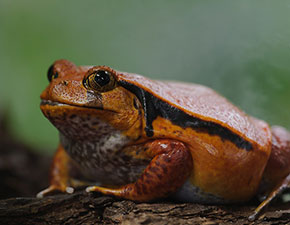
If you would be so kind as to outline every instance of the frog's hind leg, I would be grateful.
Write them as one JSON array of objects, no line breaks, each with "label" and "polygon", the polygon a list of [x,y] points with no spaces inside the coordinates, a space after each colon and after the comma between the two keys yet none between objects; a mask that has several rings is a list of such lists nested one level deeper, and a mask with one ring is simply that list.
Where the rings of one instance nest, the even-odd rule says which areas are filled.
[{"label": "frog's hind leg", "polygon": [[274,198],[280,195],[285,189],[290,188],[290,134],[287,130],[279,126],[275,126],[271,128],[272,134],[272,145],[271,154],[266,167],[263,178],[265,185],[268,185],[271,189],[265,200],[258,206],[253,214],[248,218],[252,220],[256,219],[259,214],[267,207]]},{"label": "frog's hind leg", "polygon": [[71,161],[61,144],[60,144],[54,156],[52,164],[50,170],[50,186],[37,194],[37,197],[40,198],[55,192],[58,191],[70,193],[74,193],[74,188],[69,186],[70,180],[69,174],[70,162]]},{"label": "frog's hind leg", "polygon": [[163,198],[176,191],[187,179],[192,169],[192,158],[189,150],[183,143],[176,141],[165,139],[161,140],[158,140],[148,143],[146,147],[147,148],[146,153],[153,158],[149,164],[135,183],[128,184],[116,189],[94,186],[86,188],[88,192],[95,191],[123,198],[139,201],[148,201],[159,198]]}]

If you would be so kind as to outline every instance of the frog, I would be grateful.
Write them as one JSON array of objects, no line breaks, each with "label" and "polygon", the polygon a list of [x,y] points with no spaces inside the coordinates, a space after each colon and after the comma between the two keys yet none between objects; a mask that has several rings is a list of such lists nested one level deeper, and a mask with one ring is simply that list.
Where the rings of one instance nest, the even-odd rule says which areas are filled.
[{"label": "frog", "polygon": [[250,217],[253,221],[274,198],[282,193],[290,184],[290,132],[280,126],[271,126],[267,123],[247,114],[215,91],[202,85],[182,82],[153,80],[137,74],[117,71],[107,66],[78,66],[67,60],[62,59],[54,62],[47,72],[49,84],[42,93],[40,108],[44,115],[59,131],[60,142],[54,156],[50,172],[50,186],[36,195],[40,198],[57,191],[69,193],[73,193],[75,188],[86,183],[76,182],[69,171],[73,165],[93,183],[87,184],[86,192],[95,192],[140,202],[149,202],[169,197],[179,201],[206,204],[228,204],[245,202],[259,195],[265,197]]}]

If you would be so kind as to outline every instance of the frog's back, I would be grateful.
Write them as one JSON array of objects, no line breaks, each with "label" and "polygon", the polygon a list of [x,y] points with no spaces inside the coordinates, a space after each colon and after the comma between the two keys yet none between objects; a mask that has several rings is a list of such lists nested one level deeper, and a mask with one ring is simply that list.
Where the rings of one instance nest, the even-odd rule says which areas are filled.
[{"label": "frog's back", "polygon": [[[133,89],[136,95],[140,94],[142,91],[147,93],[147,95],[151,95],[156,104],[163,104],[167,111],[164,116],[178,123],[178,122],[183,124],[187,118],[197,118],[194,123],[202,122],[204,126],[212,127],[212,129],[224,130],[226,134],[231,133],[242,138],[251,143],[255,143],[262,147],[269,144],[270,132],[268,125],[264,122],[249,116],[237,107],[232,104],[226,99],[211,89],[204,86],[191,83],[186,83],[166,81],[155,81],[139,75],[126,73],[121,73],[119,79],[126,85]],[[177,110],[183,114],[180,119],[184,121],[177,121]],[[172,107],[169,111],[167,107]],[[248,145],[246,148],[250,148]],[[171,109],[172,113],[169,112]]]}]

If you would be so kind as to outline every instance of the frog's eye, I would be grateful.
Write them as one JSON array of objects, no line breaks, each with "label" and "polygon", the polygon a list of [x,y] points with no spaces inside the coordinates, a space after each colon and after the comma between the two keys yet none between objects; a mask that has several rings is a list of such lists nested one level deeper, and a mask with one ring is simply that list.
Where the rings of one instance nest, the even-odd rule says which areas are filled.
[{"label": "frog's eye", "polygon": [[54,65],[50,66],[47,73],[47,77],[50,83],[53,79],[54,79],[58,77],[58,73],[54,71],[54,66],[52,66]]},{"label": "frog's eye", "polygon": [[94,71],[86,77],[83,81],[84,86],[87,88],[89,88],[95,90],[99,92],[104,92],[112,90],[116,85],[116,81],[114,77],[111,73],[111,72],[104,70],[96,70],[98,71]]}]

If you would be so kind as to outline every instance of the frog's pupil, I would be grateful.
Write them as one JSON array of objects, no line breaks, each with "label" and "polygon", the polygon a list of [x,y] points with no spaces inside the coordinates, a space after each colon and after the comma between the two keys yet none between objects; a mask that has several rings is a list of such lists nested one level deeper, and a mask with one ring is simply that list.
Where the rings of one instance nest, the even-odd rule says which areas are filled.
[{"label": "frog's pupil", "polygon": [[110,82],[110,77],[109,72],[102,70],[98,70],[100,71],[97,71],[94,77],[95,82],[99,84],[100,86],[104,86]]}]

